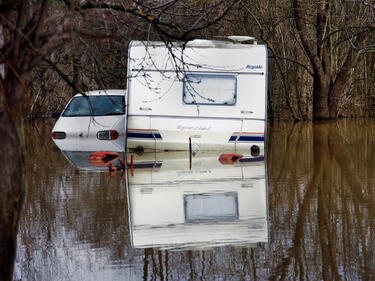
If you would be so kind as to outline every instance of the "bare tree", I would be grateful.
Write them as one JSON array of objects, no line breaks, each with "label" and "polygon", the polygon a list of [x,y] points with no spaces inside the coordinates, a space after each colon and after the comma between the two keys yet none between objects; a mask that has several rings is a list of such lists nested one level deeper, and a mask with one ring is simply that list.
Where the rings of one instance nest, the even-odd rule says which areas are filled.
[{"label": "bare tree", "polygon": [[26,83],[31,71],[48,53],[62,45],[66,37],[66,29],[64,23],[68,24],[67,19],[58,15],[48,16],[49,1],[1,1],[0,6],[0,24],[2,28],[2,37],[3,43],[1,47],[0,62],[3,66],[3,72],[0,81],[0,90],[1,94],[0,103],[0,151],[2,162],[0,173],[2,180],[0,184],[0,280],[10,280],[12,275],[15,253],[16,233],[25,191],[24,172],[24,144],[25,138],[23,130],[23,117],[28,111],[30,104],[30,96]]},{"label": "bare tree", "polygon": [[[267,43],[270,53],[270,88],[274,92],[270,93],[270,104],[276,106],[284,101],[295,120],[308,119],[334,119],[343,116],[354,116],[356,107],[361,107],[362,110],[369,109],[369,97],[373,94],[373,90],[367,85],[373,78],[370,63],[375,40],[374,17],[374,10],[370,1],[336,1],[284,0],[274,3],[261,1],[243,1],[244,13],[248,15],[246,27],[252,26],[251,30]],[[282,94],[283,99],[278,100],[278,94]],[[280,93],[280,88],[285,90]]]},{"label": "bare tree", "polygon": [[[306,15],[306,11],[310,11],[308,7],[312,3],[295,0],[293,2],[294,17],[297,31],[301,41],[301,44],[310,62],[313,74],[313,119],[331,119],[337,117],[340,100],[345,95],[345,87],[353,69],[357,64],[361,53],[359,48],[354,48],[351,44],[347,49],[341,64],[337,69],[336,74],[332,68],[332,61],[335,59],[333,55],[332,41],[333,35],[339,32],[347,36],[346,41],[350,39],[354,45],[361,46],[365,44],[373,32],[374,28],[371,24],[356,26],[347,26],[340,30],[338,26],[334,28],[331,24],[333,16],[334,1],[320,1],[314,4],[313,15],[310,19]],[[350,32],[349,36],[345,34]]]}]

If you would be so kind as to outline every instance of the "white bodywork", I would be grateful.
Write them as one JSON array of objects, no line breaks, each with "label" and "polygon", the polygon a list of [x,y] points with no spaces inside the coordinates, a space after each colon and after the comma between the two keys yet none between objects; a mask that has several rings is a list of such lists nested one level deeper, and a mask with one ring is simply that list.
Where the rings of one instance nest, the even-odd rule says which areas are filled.
[{"label": "white bodywork", "polygon": [[[66,133],[66,138],[72,138],[70,137],[78,138],[84,140],[92,137],[96,139],[96,132],[104,130],[117,130],[120,136],[125,136],[126,120],[126,112],[120,115],[100,116],[80,116],[72,117],[74,116],[65,117],[63,116],[64,112],[69,104],[73,98],[78,97],[83,95],[77,94],[68,102],[61,115],[52,130],[53,133],[57,131]],[[101,96],[105,95],[109,96],[113,95],[117,96],[120,95],[126,97],[126,90],[97,90],[84,93],[88,96]],[[63,140],[56,139],[55,142],[57,144]]]},{"label": "white bodywork", "polygon": [[53,140],[58,148],[63,151],[108,151],[125,152],[125,136],[121,136],[115,140],[107,141],[99,140],[95,137],[83,138],[68,138],[60,140],[53,139]]},{"label": "white bodywork", "polygon": [[192,158],[190,164],[188,152],[145,153],[141,156],[127,154],[128,161],[132,162],[128,170],[129,193],[128,194],[130,219],[132,235],[132,245],[137,248],[144,248],[153,247],[161,249],[199,249],[225,245],[240,246],[253,246],[260,242],[268,242],[267,211],[267,194],[264,159],[263,155],[256,157],[245,157],[230,165],[222,164],[219,160],[220,154],[213,152],[203,152]]},{"label": "white bodywork", "polygon": [[195,40],[188,43],[183,50],[182,45],[174,45],[168,49],[164,43],[133,41],[129,47],[128,80],[128,124],[127,147],[131,149],[141,146],[147,150],[189,150],[189,139],[194,150],[226,150],[239,151],[243,149],[249,149],[253,144],[263,145],[266,119],[267,57],[267,49],[265,45],[247,44],[201,40]]}]

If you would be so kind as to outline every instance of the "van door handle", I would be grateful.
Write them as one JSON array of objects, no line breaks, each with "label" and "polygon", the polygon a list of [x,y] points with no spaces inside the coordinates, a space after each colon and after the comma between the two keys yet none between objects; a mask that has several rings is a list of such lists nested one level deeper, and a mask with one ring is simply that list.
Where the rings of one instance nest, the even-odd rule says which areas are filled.
[{"label": "van door handle", "polygon": [[153,109],[149,107],[139,107],[139,110],[146,111],[150,111]]},{"label": "van door handle", "polygon": [[241,110],[240,112],[243,114],[250,114],[255,113],[253,111],[249,110]]}]

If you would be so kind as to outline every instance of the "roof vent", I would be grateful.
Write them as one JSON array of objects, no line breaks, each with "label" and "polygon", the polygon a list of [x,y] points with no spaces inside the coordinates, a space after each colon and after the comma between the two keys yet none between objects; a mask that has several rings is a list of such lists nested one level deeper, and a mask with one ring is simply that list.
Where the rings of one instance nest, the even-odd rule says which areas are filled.
[{"label": "roof vent", "polygon": [[212,40],[199,39],[195,39],[191,41],[188,41],[186,45],[190,47],[214,47],[215,45]]},{"label": "roof vent", "polygon": [[220,38],[225,38],[230,40],[234,42],[235,43],[241,43],[247,41],[251,41],[254,43],[252,44],[257,44],[256,38],[255,37],[247,36],[239,36],[234,35],[230,36],[216,36]]}]

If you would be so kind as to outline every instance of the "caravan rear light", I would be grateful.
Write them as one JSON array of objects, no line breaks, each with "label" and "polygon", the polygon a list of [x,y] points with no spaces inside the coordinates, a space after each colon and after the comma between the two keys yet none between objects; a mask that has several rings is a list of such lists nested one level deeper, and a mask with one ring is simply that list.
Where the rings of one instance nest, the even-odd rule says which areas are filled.
[{"label": "caravan rear light", "polygon": [[101,131],[98,131],[96,135],[98,140],[115,140],[119,137],[119,133],[115,130],[105,130]]},{"label": "caravan rear light", "polygon": [[65,139],[66,137],[66,133],[64,132],[59,131],[55,131],[51,133],[52,138],[55,139]]},{"label": "caravan rear light", "polygon": [[111,130],[110,132],[110,136],[111,140],[114,140],[118,138],[119,137],[119,133],[115,130]]}]

